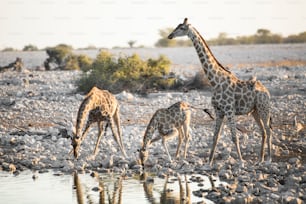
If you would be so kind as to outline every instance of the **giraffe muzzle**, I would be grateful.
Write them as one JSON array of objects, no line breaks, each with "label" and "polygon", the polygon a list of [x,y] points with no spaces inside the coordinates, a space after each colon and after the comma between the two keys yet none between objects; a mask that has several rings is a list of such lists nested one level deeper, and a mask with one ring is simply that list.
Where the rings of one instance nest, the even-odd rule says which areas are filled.
[{"label": "giraffe muzzle", "polygon": [[168,37],[168,39],[173,39],[173,33],[171,33]]}]

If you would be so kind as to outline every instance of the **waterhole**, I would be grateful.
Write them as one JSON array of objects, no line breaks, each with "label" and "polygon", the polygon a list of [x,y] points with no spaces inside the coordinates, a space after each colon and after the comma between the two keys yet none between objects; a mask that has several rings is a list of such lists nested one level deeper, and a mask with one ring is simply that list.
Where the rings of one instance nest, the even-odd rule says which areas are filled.
[{"label": "waterhole", "polygon": [[34,204],[38,203],[51,204],[62,204],[103,203],[139,203],[143,204],[148,203],[213,203],[212,201],[205,199],[205,192],[209,191],[213,185],[217,186],[222,183],[216,178],[212,178],[207,176],[197,174],[193,175],[185,175],[167,176],[164,178],[160,178],[153,175],[146,174],[135,176],[124,176],[116,174],[94,174],[86,173],[82,174],[78,173],[66,174],[58,173],[51,171],[44,173],[40,173],[29,171],[24,171],[17,175],[14,175],[7,172],[0,172],[0,191],[1,203],[13,203]]}]

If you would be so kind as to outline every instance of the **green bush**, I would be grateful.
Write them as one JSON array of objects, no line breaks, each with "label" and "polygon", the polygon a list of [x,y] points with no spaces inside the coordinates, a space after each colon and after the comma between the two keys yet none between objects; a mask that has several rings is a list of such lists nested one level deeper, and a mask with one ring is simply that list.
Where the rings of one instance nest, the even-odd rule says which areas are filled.
[{"label": "green bush", "polygon": [[47,54],[49,57],[45,60],[44,64],[46,69],[49,70],[53,68],[55,69],[68,70],[80,70],[87,71],[89,70],[92,63],[92,59],[85,55],[81,54],[82,55],[77,55],[73,54],[73,49],[70,45],[60,44],[54,47],[50,47],[46,49]]},{"label": "green bush", "polygon": [[84,73],[77,84],[80,91],[87,92],[94,86],[109,90],[113,92],[119,92],[125,90],[132,92],[144,92],[149,89],[168,89],[174,87],[176,84],[176,79],[167,77],[169,74],[171,61],[164,56],[154,59],[143,60],[136,54],[129,56],[121,56],[116,58],[110,53],[105,51],[101,51],[91,65],[89,71]]},{"label": "green bush", "polygon": [[72,55],[72,47],[68,45],[62,44],[60,44],[54,47],[50,47],[46,49],[46,51],[49,57],[51,62],[54,62],[60,66],[64,63],[66,57],[69,57],[67,56]]},{"label": "green bush", "polygon": [[81,70],[86,72],[87,70],[88,72],[93,62],[93,60],[89,57],[87,55],[81,54],[77,56],[77,60],[79,69],[81,69]]},{"label": "green bush", "polygon": [[39,49],[38,50],[37,46],[31,44],[24,46],[25,47],[21,50],[24,51],[38,51]]},{"label": "green bush", "polygon": [[202,70],[198,72],[197,72],[193,78],[187,83],[187,88],[190,89],[194,89],[205,90],[210,88],[211,86],[209,81],[203,70]]},{"label": "green bush", "polygon": [[7,47],[5,48],[0,51],[5,52],[18,51],[17,49],[11,47]]}]

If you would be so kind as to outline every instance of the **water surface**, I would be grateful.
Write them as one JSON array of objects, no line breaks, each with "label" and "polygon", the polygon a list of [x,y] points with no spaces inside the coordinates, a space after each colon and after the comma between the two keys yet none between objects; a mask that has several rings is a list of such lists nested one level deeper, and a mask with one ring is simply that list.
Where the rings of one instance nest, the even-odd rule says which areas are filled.
[{"label": "water surface", "polygon": [[[15,176],[15,175],[5,172],[0,172],[0,191],[1,203],[11,203],[34,204],[38,203],[51,204],[57,203],[58,204],[105,203],[180,203],[181,199],[187,203],[191,203],[203,201],[207,203],[213,203],[203,198],[195,196],[192,192],[201,189],[204,191],[212,188],[208,177],[201,175],[182,175],[178,177],[171,176],[164,179],[147,175],[140,177],[124,177],[114,174],[99,174],[94,177],[89,174],[63,174],[50,171],[46,173],[41,174],[29,171],[25,171]],[[218,185],[220,181],[216,181],[215,184]]]}]

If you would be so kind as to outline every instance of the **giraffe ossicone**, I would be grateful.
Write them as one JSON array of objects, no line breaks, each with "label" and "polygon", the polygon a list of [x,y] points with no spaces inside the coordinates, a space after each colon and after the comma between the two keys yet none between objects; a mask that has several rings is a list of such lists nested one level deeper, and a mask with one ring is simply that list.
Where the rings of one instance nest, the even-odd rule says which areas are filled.
[{"label": "giraffe ossicone", "polygon": [[232,140],[235,144],[240,162],[242,159],[239,143],[239,138],[236,134],[236,128],[235,115],[246,115],[251,113],[261,130],[262,134],[261,150],[259,159],[262,163],[264,160],[265,146],[266,141],[268,144],[268,160],[271,161],[271,143],[270,120],[270,95],[266,87],[254,78],[246,81],[238,79],[234,74],[224,67],[218,61],[213,54],[204,39],[196,29],[188,23],[188,19],[186,17],[183,23],[178,25],[167,38],[171,39],[182,36],[188,36],[191,40],[195,48],[205,74],[209,80],[213,93],[211,101],[215,111],[216,117],[216,123],[214,133],[213,145],[211,151],[209,159],[209,164],[212,165],[214,155],[223,125],[225,116],[227,118],[231,132]]}]

